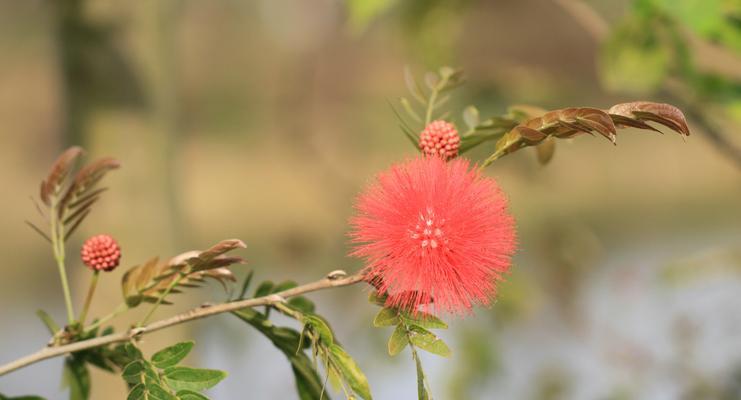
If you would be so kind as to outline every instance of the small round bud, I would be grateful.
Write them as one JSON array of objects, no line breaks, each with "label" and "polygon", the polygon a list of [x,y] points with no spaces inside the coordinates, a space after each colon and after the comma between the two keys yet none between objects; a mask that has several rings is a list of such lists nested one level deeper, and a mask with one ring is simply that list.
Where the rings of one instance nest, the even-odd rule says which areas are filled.
[{"label": "small round bud", "polygon": [[84,264],[94,271],[111,271],[116,268],[119,264],[121,253],[119,245],[111,236],[102,234],[91,237],[85,241],[81,250],[81,257]]},{"label": "small round bud", "polygon": [[425,155],[432,156],[441,156],[445,161],[457,156],[460,145],[460,138],[454,125],[444,120],[437,120],[428,124],[420,134],[419,147]]}]

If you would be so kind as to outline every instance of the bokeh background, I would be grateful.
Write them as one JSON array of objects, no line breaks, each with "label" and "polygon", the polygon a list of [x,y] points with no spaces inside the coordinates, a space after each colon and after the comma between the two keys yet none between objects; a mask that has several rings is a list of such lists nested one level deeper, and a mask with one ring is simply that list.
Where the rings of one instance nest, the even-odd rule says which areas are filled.
[{"label": "bokeh background", "polygon": [[[22,223],[36,215],[30,200],[59,150],[74,143],[86,147],[89,157],[109,155],[119,158],[124,167],[107,178],[111,189],[69,246],[73,255],[85,236],[105,232],[116,236],[124,249],[123,266],[133,266],[155,255],[166,257],[191,249],[202,249],[224,238],[239,237],[248,244],[240,277],[253,268],[257,279],[308,281],[337,268],[357,271],[360,262],[347,257],[347,223],[354,196],[375,172],[414,153],[398,127],[387,102],[405,94],[402,72],[405,64],[418,74],[447,64],[465,69],[468,82],[449,104],[452,110],[476,103],[484,117],[503,114],[510,104],[530,104],[548,108],[609,105],[639,99],[674,103],[686,110],[693,134],[687,139],[632,130],[621,131],[617,147],[591,136],[560,142],[551,165],[539,166],[529,150],[502,159],[486,171],[507,191],[518,226],[521,247],[495,306],[454,321],[442,335],[455,350],[451,360],[422,355],[435,397],[444,399],[741,399],[741,137],[741,4],[736,0],[467,0],[229,0],[206,1],[0,0],[0,222],[0,363],[39,349],[49,338],[33,312],[41,307],[62,321],[64,313],[61,290],[49,247]],[[195,338],[197,345],[189,364],[229,370],[229,377],[209,393],[214,399],[295,399],[290,366],[264,337],[231,316],[220,316],[145,337],[145,353],[179,339]],[[392,359],[384,353],[389,330],[370,327],[376,308],[366,303],[366,292],[354,286],[311,296],[367,374],[376,399],[415,399],[414,363],[406,352]],[[60,386],[62,360],[54,358],[0,378],[0,391],[9,395],[32,393],[60,400],[68,395]],[[119,303],[122,268],[103,278],[91,313],[101,315]],[[125,387],[120,377],[94,370],[93,399],[125,398]],[[159,317],[225,296],[219,285],[181,297],[177,305],[158,310]],[[73,256],[69,269],[78,309],[90,275]],[[135,319],[133,315],[115,321],[119,330]],[[478,160],[491,150],[491,144],[470,155]]]}]

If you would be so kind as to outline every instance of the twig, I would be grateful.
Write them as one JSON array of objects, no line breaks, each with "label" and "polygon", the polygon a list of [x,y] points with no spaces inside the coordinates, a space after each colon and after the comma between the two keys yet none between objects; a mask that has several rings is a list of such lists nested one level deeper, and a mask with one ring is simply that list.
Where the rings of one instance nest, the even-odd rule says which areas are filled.
[{"label": "twig", "polygon": [[297,296],[307,293],[331,288],[352,285],[363,280],[364,276],[359,273],[348,277],[336,278],[329,276],[317,281],[299,286],[266,296],[215,305],[205,308],[199,307],[165,319],[157,321],[145,326],[131,329],[125,332],[117,333],[64,345],[44,348],[36,352],[1,366],[0,367],[0,376],[40,361],[88,349],[119,342],[125,342],[137,339],[143,335],[187,322],[227,312],[234,311],[245,308],[279,303],[288,298]]}]

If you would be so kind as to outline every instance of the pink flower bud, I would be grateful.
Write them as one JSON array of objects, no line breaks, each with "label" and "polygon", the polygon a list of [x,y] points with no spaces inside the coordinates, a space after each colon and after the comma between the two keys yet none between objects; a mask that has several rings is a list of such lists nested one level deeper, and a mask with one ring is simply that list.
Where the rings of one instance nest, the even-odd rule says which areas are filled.
[{"label": "pink flower bud", "polygon": [[111,236],[102,234],[91,237],[84,242],[81,251],[81,257],[84,264],[94,271],[111,271],[116,268],[119,264],[121,253],[119,245]]},{"label": "pink flower bud", "polygon": [[429,156],[441,156],[445,161],[457,156],[460,145],[460,138],[454,125],[444,120],[436,120],[427,125],[420,135],[419,146],[423,153]]}]

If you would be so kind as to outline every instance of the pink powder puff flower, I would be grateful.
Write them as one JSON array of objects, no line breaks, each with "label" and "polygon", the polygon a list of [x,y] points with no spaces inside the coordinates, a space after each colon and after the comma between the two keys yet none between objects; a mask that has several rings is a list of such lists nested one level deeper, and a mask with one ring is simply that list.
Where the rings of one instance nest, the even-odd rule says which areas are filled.
[{"label": "pink powder puff flower", "polygon": [[507,201],[495,181],[470,168],[468,160],[458,159],[446,162],[439,157],[419,157],[394,166],[378,175],[375,181],[358,198],[356,204],[357,215],[351,219],[351,240],[356,246],[350,255],[366,259],[367,264],[365,270],[366,280],[373,284],[379,292],[388,294],[386,306],[417,312],[421,306],[430,303],[433,312],[443,311],[456,314],[467,314],[475,304],[488,305],[494,296],[497,283],[510,268],[510,259],[515,250],[514,218],[507,212]]}]

